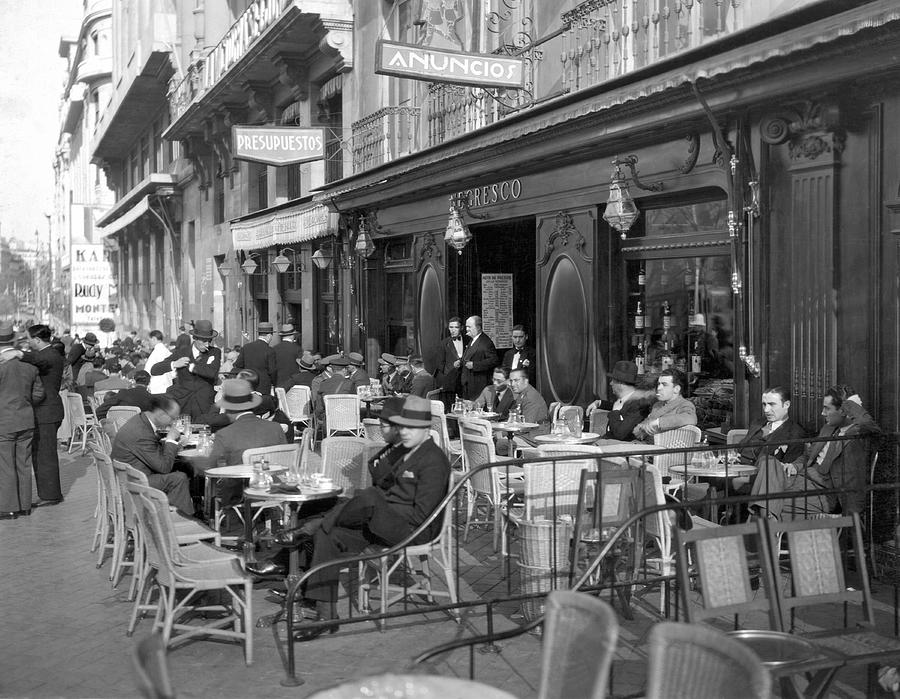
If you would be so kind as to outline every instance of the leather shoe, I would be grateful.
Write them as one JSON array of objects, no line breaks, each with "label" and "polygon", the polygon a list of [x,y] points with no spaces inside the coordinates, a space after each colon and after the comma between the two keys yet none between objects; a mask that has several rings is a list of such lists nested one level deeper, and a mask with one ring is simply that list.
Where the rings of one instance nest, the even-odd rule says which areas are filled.
[{"label": "leather shoe", "polygon": [[270,560],[253,564],[246,564],[246,571],[256,578],[262,579],[281,578],[286,577],[286,571],[285,567]]},{"label": "leather shoe", "polygon": [[40,499],[31,506],[35,508],[51,506],[57,505],[63,502],[62,498],[58,499],[50,500]]},{"label": "leather shoe", "polygon": [[18,516],[17,512],[0,512],[0,520],[5,520],[16,519]]},{"label": "leather shoe", "polygon": [[27,509],[18,511],[15,513],[19,516],[29,516],[31,513],[31,508]]}]

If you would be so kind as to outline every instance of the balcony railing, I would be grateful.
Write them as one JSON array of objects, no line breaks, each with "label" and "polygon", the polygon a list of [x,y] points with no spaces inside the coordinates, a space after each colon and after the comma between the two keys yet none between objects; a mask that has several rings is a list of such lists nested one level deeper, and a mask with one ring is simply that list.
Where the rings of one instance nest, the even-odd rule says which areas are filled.
[{"label": "balcony railing", "polygon": [[360,172],[395,159],[419,148],[419,127],[420,107],[395,106],[384,108],[352,124],[353,162],[354,172]]}]

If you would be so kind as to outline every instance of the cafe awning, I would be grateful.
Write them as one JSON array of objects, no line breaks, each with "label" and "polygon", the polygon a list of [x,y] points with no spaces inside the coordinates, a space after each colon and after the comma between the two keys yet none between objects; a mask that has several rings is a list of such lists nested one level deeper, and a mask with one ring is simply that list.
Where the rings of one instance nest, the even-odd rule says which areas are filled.
[{"label": "cafe awning", "polygon": [[312,240],[336,234],[339,224],[339,215],[331,212],[323,205],[310,202],[308,199],[301,204],[294,204],[288,208],[270,209],[233,220],[231,226],[234,250],[251,250],[264,248],[274,245],[284,245]]}]

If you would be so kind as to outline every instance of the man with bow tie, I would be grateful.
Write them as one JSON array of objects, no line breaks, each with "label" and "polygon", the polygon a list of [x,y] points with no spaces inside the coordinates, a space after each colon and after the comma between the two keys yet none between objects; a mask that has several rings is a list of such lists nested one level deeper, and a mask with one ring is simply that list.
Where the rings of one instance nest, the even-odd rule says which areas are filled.
[{"label": "man with bow tie", "polygon": [[476,399],[483,389],[491,383],[492,371],[499,363],[495,346],[491,338],[484,334],[482,327],[482,319],[478,316],[471,316],[466,321],[466,333],[471,340],[464,352],[461,362],[461,376],[462,394],[465,399],[470,400]]},{"label": "man with bow tie", "polygon": [[209,343],[219,334],[212,327],[211,320],[197,320],[191,329],[192,343],[188,346],[174,351],[169,357],[156,363],[151,370],[151,374],[157,376],[176,369],[176,376],[173,384],[166,393],[174,398],[181,408],[181,413],[189,415],[194,421],[211,410],[215,396],[214,386],[218,378],[221,360],[221,351]]},{"label": "man with bow tie", "polygon": [[526,370],[531,385],[536,385],[536,353],[534,349],[526,346],[528,335],[523,325],[519,324],[512,327],[512,337],[513,347],[504,354],[502,366],[511,371],[515,369],[522,368]]},{"label": "man with bow tie", "polygon": [[438,383],[445,392],[450,392],[457,396],[461,391],[461,385],[460,381],[461,375],[462,358],[465,351],[465,339],[461,333],[461,320],[457,317],[451,317],[448,323],[449,336],[441,341],[441,365],[439,371]]}]

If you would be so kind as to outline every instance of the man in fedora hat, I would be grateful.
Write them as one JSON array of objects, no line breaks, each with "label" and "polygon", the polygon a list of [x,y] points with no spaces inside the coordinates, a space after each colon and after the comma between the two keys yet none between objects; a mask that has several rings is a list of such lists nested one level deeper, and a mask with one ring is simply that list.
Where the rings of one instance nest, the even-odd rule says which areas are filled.
[{"label": "man in fedora hat", "polygon": [[281,324],[279,331],[281,340],[273,349],[275,357],[275,385],[286,390],[293,385],[291,376],[296,372],[298,359],[303,355],[303,351],[295,340],[294,326],[290,324]]},{"label": "man in fedora hat", "polygon": [[[402,449],[388,459],[379,459],[372,464],[373,486],[357,492],[353,498],[337,505],[327,513],[312,533],[310,567],[358,553],[370,545],[391,546],[408,537],[432,514],[447,493],[450,475],[450,466],[444,451],[430,439],[431,409],[429,400],[414,396],[407,396],[399,413],[387,418],[397,428]],[[320,618],[336,618],[336,604],[339,567],[333,565],[308,578],[305,594],[308,601],[313,603]],[[430,526],[413,540],[414,545],[432,540],[441,529],[441,518],[437,517]],[[298,634],[300,640],[312,638],[319,634],[306,632],[301,625]]]},{"label": "man in fedora hat", "polygon": [[264,394],[270,393],[276,374],[276,354],[270,343],[274,330],[272,323],[268,322],[259,322],[257,328],[257,340],[248,343],[243,346],[233,366],[233,370],[247,368],[255,370],[259,374],[260,380],[258,390]]},{"label": "man in fedora hat", "polygon": [[608,426],[603,438],[632,441],[634,428],[647,417],[654,400],[653,392],[636,390],[638,372],[636,364],[630,361],[617,361],[608,376],[615,401],[598,399],[589,404],[586,411],[588,417],[597,409],[610,411],[608,417]]},{"label": "man in fedora hat", "polygon": [[[285,433],[279,424],[257,416],[253,411],[262,403],[262,397],[253,391],[250,382],[244,379],[237,378],[223,381],[221,391],[216,404],[229,420],[229,424],[215,432],[211,454],[202,461],[198,459],[198,467],[205,469],[217,465],[222,459],[228,465],[241,463],[243,454],[246,449],[286,444]],[[218,479],[217,495],[221,500],[223,506],[227,507],[240,502],[243,484],[233,479]]]},{"label": "man in fedora hat", "polygon": [[31,513],[31,497],[32,443],[35,421],[32,407],[44,399],[44,390],[37,368],[21,362],[18,357],[20,353],[14,349],[15,335],[11,324],[3,323],[0,327],[0,519],[11,519]]},{"label": "man in fedora hat", "polygon": [[295,385],[299,385],[306,386],[311,388],[314,380],[319,373],[317,363],[321,356],[311,354],[308,350],[304,350],[302,356],[297,358],[296,363],[299,370],[292,374],[290,378],[290,382],[287,388],[288,390]]},{"label": "man in fedora hat", "polygon": [[87,332],[80,343],[74,342],[67,356],[67,362],[71,366],[73,378],[77,381],[77,378],[85,360],[91,360],[99,351],[97,336],[92,332]]},{"label": "man in fedora hat", "polygon": [[174,369],[176,373],[173,384],[166,393],[176,399],[183,413],[195,420],[211,410],[215,395],[215,384],[218,378],[221,360],[221,351],[209,343],[219,334],[212,327],[210,320],[197,320],[191,330],[192,341],[190,345],[177,347],[170,356],[156,363],[150,373],[155,376],[162,375]]},{"label": "man in fedora hat", "polygon": [[364,361],[363,355],[357,352],[350,352],[347,356],[350,366],[348,373],[348,378],[355,392],[357,388],[369,385],[369,376],[365,369],[363,369]]}]

